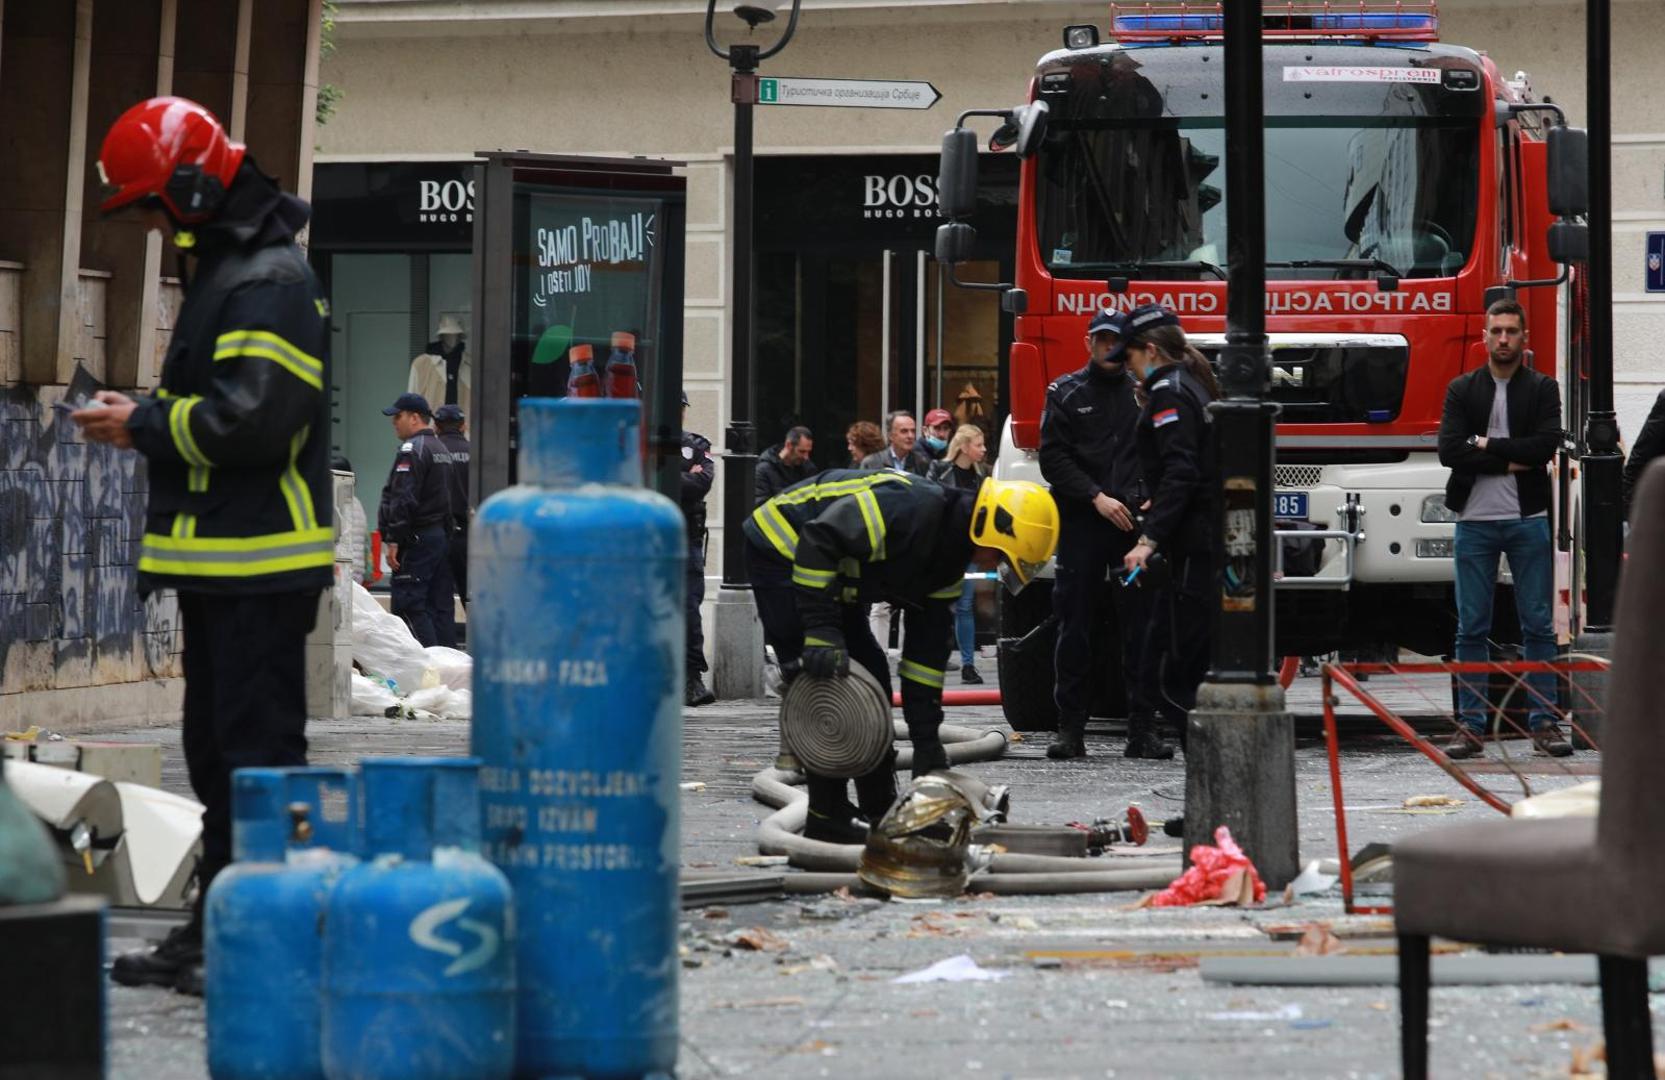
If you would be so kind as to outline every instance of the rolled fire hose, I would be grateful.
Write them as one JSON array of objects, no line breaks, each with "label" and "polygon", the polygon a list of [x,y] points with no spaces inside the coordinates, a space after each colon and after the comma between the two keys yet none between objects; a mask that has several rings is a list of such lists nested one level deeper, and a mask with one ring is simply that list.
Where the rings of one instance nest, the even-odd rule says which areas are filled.
[{"label": "rolled fire hose", "polygon": [[783,745],[799,762],[818,775],[846,779],[865,775],[883,762],[893,743],[891,708],[885,704],[883,688],[864,667],[853,665],[847,678],[814,678],[806,675],[795,678],[785,691],[780,708],[780,723]]}]

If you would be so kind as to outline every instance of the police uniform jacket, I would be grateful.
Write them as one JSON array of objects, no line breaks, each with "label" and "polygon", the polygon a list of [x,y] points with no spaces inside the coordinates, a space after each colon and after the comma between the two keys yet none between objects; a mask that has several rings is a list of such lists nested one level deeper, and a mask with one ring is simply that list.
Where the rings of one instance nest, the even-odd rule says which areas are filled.
[{"label": "police uniform jacket", "polygon": [[140,595],[165,587],[189,591],[252,594],[322,589],[333,580],[334,544],[330,452],[328,307],[322,289],[293,238],[310,214],[306,203],[282,191],[245,159],[217,219],[177,239],[195,238],[196,269],[177,319],[154,396],[139,398],[127,425],[135,446],[147,458],[149,494],[138,568]]},{"label": "police uniform jacket", "polygon": [[940,700],[950,648],[953,608],[962,591],[964,568],[971,560],[970,520],[976,492],[943,486],[900,471],[828,470],[790,488],[756,508],[743,525],[749,543],[789,561],[805,629],[838,626],[838,603],[890,601],[923,614],[924,625],[917,634],[910,620],[899,669],[905,713],[910,724],[941,719]]},{"label": "police uniform jacket", "polygon": [[386,485],[383,490],[378,515],[378,529],[387,541],[402,545],[414,542],[420,530],[436,525],[443,526],[449,533],[452,521],[452,496],[450,488],[451,454],[432,428],[424,428],[402,443],[397,453]]},{"label": "police uniform jacket", "polygon": [[472,517],[469,501],[469,473],[471,458],[471,448],[468,438],[460,431],[438,432],[437,437],[449,455],[450,465],[447,475],[451,515],[454,528],[465,528]]},{"label": "police uniform jacket", "polygon": [[1099,516],[1090,503],[1101,492],[1121,502],[1135,512],[1146,496],[1141,480],[1141,467],[1135,431],[1140,412],[1132,379],[1125,370],[1106,372],[1090,363],[1081,369],[1064,376],[1049,385],[1041,423],[1039,464],[1063,514]]},{"label": "police uniform jacket", "polygon": [[[711,442],[702,435],[685,431],[681,435],[681,465],[679,503],[684,515],[690,542],[697,544],[701,542],[706,529],[706,500],[714,481],[715,463],[710,453]],[[698,465],[702,470],[697,473],[692,470]]]},{"label": "police uniform jacket", "polygon": [[1214,499],[1218,478],[1209,431],[1206,404],[1212,399],[1206,387],[1179,364],[1171,364],[1150,372],[1143,383],[1148,396],[1137,425],[1137,441],[1144,479],[1152,506],[1144,515],[1141,532],[1165,549],[1207,554],[1212,548]]}]

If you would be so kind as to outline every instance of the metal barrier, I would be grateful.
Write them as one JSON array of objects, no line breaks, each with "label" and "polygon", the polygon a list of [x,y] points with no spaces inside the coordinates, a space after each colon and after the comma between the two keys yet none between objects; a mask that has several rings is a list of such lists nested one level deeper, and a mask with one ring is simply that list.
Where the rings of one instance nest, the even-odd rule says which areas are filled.
[{"label": "metal barrier", "polygon": [[[1535,794],[1529,775],[1599,776],[1599,759],[1553,758],[1526,751],[1531,763],[1509,751],[1509,743],[1523,740],[1532,747],[1529,718],[1533,710],[1552,712],[1557,724],[1571,728],[1574,744],[1600,750],[1587,721],[1600,715],[1603,704],[1589,685],[1609,670],[1608,660],[1579,656],[1547,661],[1381,663],[1324,663],[1321,690],[1344,905],[1347,913],[1388,914],[1392,906],[1356,903],[1354,855],[1350,848],[1340,765],[1337,711],[1343,692],[1478,799],[1502,814],[1510,815],[1516,801],[1478,779],[1485,776],[1512,776],[1526,798]],[[1488,730],[1478,756],[1458,761],[1448,757],[1441,745],[1407,720],[1413,707],[1426,728],[1431,715],[1447,739],[1458,732],[1455,702],[1460,687],[1472,688],[1486,703]],[[1554,677],[1554,698],[1540,685],[1544,676]]]}]

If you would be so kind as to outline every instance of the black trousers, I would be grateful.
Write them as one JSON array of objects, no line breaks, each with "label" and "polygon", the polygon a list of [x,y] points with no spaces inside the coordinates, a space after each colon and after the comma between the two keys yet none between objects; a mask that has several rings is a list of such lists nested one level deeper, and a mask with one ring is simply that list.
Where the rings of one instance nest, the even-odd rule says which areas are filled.
[{"label": "black trousers", "polygon": [[454,594],[451,567],[448,555],[448,529],[440,523],[418,529],[414,542],[400,545],[398,550],[399,566],[391,578],[392,612],[404,619],[419,643],[425,647],[436,645],[455,647]]},{"label": "black trousers", "polygon": [[1104,592],[1107,587],[1115,609],[1120,641],[1120,660],[1127,699],[1128,718],[1153,716],[1153,707],[1142,686],[1146,640],[1152,615],[1152,590],[1105,583],[1107,572],[1119,571],[1124,557],[1136,542],[1136,534],[1122,531],[1095,513],[1090,520],[1077,513],[1063,519],[1056,556],[1053,603],[1059,626],[1055,654],[1055,702],[1062,722],[1085,723],[1102,666],[1112,658],[1092,655],[1093,626],[1099,621]]},{"label": "black trousers", "polygon": [[212,878],[231,861],[231,776],[235,769],[258,766],[281,767],[306,765],[305,641],[315,622],[319,591],[306,591],[244,596],[181,592],[178,599],[184,632],[183,750],[193,791],[204,806],[199,882],[204,893]]},{"label": "black trousers", "polygon": [[1210,557],[1205,553],[1165,552],[1171,571],[1171,582],[1154,596],[1154,609],[1143,655],[1143,694],[1178,733],[1184,733],[1189,711],[1195,706],[1198,688],[1207,674],[1211,648],[1213,575]]},{"label": "black trousers", "polygon": [[705,546],[703,532],[699,538],[690,537],[686,570],[685,609],[685,677],[690,680],[707,672],[708,666],[704,653],[704,642],[701,609],[705,588]]},{"label": "black trousers", "polygon": [[448,541],[447,555],[456,594],[461,598],[466,609],[468,601],[468,530],[466,526],[452,531]]},{"label": "black trousers", "polygon": [[[791,564],[775,552],[762,550],[748,543],[745,550],[753,595],[767,642],[783,667],[799,660],[804,649],[804,630],[791,577]],[[867,604],[840,604],[840,625],[850,660],[866,669],[882,687],[885,700],[892,700],[892,686],[886,653],[873,635],[866,615]],[[855,779],[858,808],[870,821],[877,822],[895,801],[894,753],[873,770]],[[805,770],[811,810],[834,818],[847,811],[846,780],[821,776]]]}]

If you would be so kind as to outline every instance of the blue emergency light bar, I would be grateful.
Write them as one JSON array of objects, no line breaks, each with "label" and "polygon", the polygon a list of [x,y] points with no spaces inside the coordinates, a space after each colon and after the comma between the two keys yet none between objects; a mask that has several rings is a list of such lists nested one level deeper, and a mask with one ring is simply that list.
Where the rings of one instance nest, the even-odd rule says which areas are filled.
[{"label": "blue emergency light bar", "polygon": [[[1263,8],[1262,37],[1309,40],[1331,38],[1434,42],[1438,40],[1438,15],[1435,0],[1399,0],[1391,3],[1345,2],[1299,2],[1290,0]],[[1220,3],[1177,3],[1111,4],[1111,32],[1119,42],[1140,41],[1223,40],[1225,27],[1224,5]]]}]

